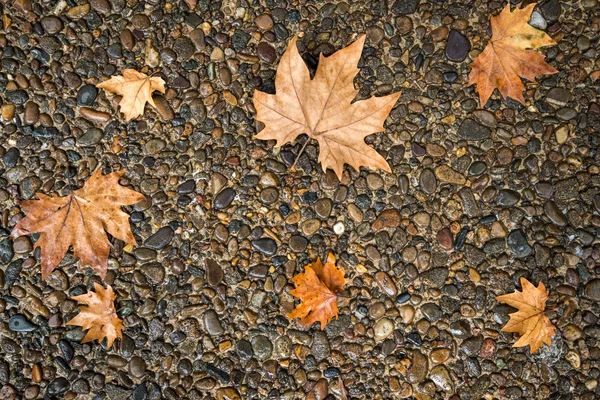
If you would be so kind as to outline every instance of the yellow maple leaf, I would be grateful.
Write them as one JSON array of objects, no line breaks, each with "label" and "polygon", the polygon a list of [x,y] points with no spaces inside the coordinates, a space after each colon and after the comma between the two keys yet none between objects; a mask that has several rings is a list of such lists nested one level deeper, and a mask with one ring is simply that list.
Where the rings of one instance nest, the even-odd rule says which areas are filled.
[{"label": "yellow maple leaf", "polygon": [[383,124],[399,97],[400,92],[381,97],[374,97],[352,103],[358,92],[353,83],[365,39],[364,35],[349,46],[325,58],[321,53],[317,71],[311,81],[309,71],[297,49],[297,36],[292,39],[278,66],[275,84],[277,93],[273,95],[256,90],[253,101],[257,114],[256,119],[264,123],[266,127],[254,137],[261,140],[275,140],[278,147],[288,143],[293,143],[299,135],[305,134],[319,143],[319,160],[324,171],[330,167],[340,179],[345,163],[357,170],[363,165],[391,171],[387,162],[379,153],[364,142],[365,137],[385,130]]},{"label": "yellow maple leaf", "polygon": [[517,347],[530,346],[530,353],[534,353],[545,343],[550,346],[551,344],[551,339],[555,334],[555,327],[544,313],[548,296],[548,292],[544,285],[541,281],[537,288],[526,279],[521,276],[520,280],[522,292],[516,291],[513,293],[495,297],[497,300],[518,309],[518,311],[510,314],[510,319],[506,325],[502,328],[502,332],[511,332],[518,333],[522,336],[512,347]]},{"label": "yellow maple leaf", "polygon": [[468,86],[476,84],[482,106],[485,104],[495,89],[499,90],[503,98],[510,97],[525,105],[525,100],[522,93],[524,88],[521,78],[534,81],[537,76],[558,73],[556,69],[544,61],[544,55],[532,49],[538,49],[544,46],[555,45],[555,41],[543,31],[537,29],[528,24],[534,7],[537,4],[533,3],[522,9],[516,9],[511,13],[509,3],[498,15],[491,18],[492,36],[485,49],[471,64],[471,71],[469,75]]},{"label": "yellow maple leaf", "polygon": [[142,115],[144,111],[145,104],[148,103],[154,107],[156,106],[152,97],[152,93],[157,90],[162,93],[165,93],[165,83],[163,79],[159,77],[151,77],[132,69],[125,69],[122,76],[116,76],[95,86],[99,87],[123,96],[122,97],[119,106],[127,121]]}]

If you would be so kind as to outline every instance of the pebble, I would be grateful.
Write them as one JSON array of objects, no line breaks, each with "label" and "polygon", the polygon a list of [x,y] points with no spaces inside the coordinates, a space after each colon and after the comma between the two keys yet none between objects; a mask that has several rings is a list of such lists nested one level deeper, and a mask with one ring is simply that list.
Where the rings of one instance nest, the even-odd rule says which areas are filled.
[{"label": "pebble", "polygon": [[234,199],[236,195],[236,191],[231,188],[224,188],[215,198],[215,209],[220,210],[226,209],[230,206]]},{"label": "pebble", "polygon": [[412,14],[416,11],[420,1],[418,0],[395,0],[391,8],[392,13],[396,15],[401,15]]},{"label": "pebble", "polygon": [[174,236],[174,232],[172,228],[167,226],[161,228],[157,231],[144,242],[144,246],[152,249],[159,250],[163,248],[170,243]]},{"label": "pebble", "polygon": [[89,106],[93,104],[97,96],[98,92],[94,85],[83,85],[79,90],[77,94],[77,104],[81,106]]},{"label": "pebble", "polygon": [[99,143],[104,137],[104,133],[101,129],[95,128],[91,128],[83,135],[77,139],[77,143],[84,146],[94,145]]},{"label": "pebble", "polygon": [[545,203],[544,208],[545,213],[551,221],[555,224],[559,226],[566,226],[568,222],[566,217],[558,207],[555,202],[550,200]]},{"label": "pebble", "polygon": [[274,48],[269,44],[265,42],[262,42],[258,44],[257,49],[257,54],[260,59],[264,62],[268,63],[272,63],[276,60],[277,56],[277,54]]},{"label": "pebble", "polygon": [[509,234],[507,242],[508,246],[512,253],[515,258],[525,258],[531,254],[533,250],[528,243],[526,238],[521,230],[514,230]]},{"label": "pebble", "polygon": [[255,20],[256,25],[262,30],[267,31],[272,29],[274,24],[273,20],[270,15],[266,14],[262,14],[258,16],[257,16]]},{"label": "pebble", "polygon": [[98,123],[102,124],[108,122],[111,118],[111,114],[103,112],[86,107],[81,107],[78,112],[85,118],[91,121],[91,122]]},{"label": "pebble", "polygon": [[14,314],[9,320],[8,326],[11,331],[18,332],[31,332],[37,330],[38,326],[29,321],[24,315],[20,314]]},{"label": "pebble", "polygon": [[46,391],[46,395],[51,396],[55,396],[62,395],[70,389],[70,383],[67,379],[62,377],[58,377],[48,384]]},{"label": "pebble", "polygon": [[212,336],[220,336],[225,332],[222,326],[219,318],[216,312],[212,310],[207,310],[203,315],[203,320],[204,326],[207,332]]},{"label": "pebble", "polygon": [[459,185],[465,185],[466,181],[465,177],[457,171],[450,167],[446,165],[440,165],[435,168],[435,175],[440,181],[454,184]]},{"label": "pebble", "polygon": [[449,373],[447,369],[444,365],[438,365],[433,367],[430,373],[430,378],[435,384],[438,388],[446,392],[451,392],[455,389],[451,378]]},{"label": "pebble", "polygon": [[273,256],[277,251],[277,244],[274,239],[268,238],[263,238],[252,241],[252,248],[261,253],[267,256]]},{"label": "pebble", "polygon": [[382,318],[375,324],[374,328],[374,332],[376,340],[381,341],[387,338],[393,333],[394,329],[394,324],[390,319],[386,318]]},{"label": "pebble", "polygon": [[486,126],[479,124],[475,120],[467,118],[462,122],[457,131],[458,136],[463,139],[471,141],[480,141],[485,140],[491,137],[491,129]]},{"label": "pebble", "polygon": [[427,357],[417,350],[414,350],[413,353],[412,360],[410,368],[406,371],[406,378],[407,382],[413,384],[421,382],[427,377],[429,369]]},{"label": "pebble", "polygon": [[207,282],[212,286],[217,286],[222,280],[224,276],[223,271],[221,267],[218,263],[211,259],[206,259],[205,266],[206,266]]},{"label": "pebble", "polygon": [[425,193],[430,194],[435,193],[437,186],[437,181],[434,173],[431,169],[427,168],[420,173],[419,182],[420,186]]},{"label": "pebble", "polygon": [[596,302],[600,301],[600,279],[593,279],[588,282],[585,285],[583,289],[583,295],[587,298]]},{"label": "pebble", "polygon": [[375,279],[379,287],[387,296],[391,297],[395,297],[397,294],[397,290],[396,286],[389,275],[383,271],[378,271],[375,275]]},{"label": "pebble", "polygon": [[27,125],[35,125],[39,120],[40,115],[39,106],[35,103],[30,101],[26,103],[24,113],[23,122]]},{"label": "pebble", "polygon": [[44,29],[47,33],[52,35],[56,34],[62,30],[63,26],[62,22],[59,18],[52,16],[45,16],[47,17],[43,17],[40,21]]},{"label": "pebble", "polygon": [[133,377],[138,378],[139,378],[143,377],[146,370],[147,366],[145,362],[142,358],[138,356],[133,356],[129,362],[128,367],[129,371]]},{"label": "pebble", "polygon": [[90,5],[93,10],[101,14],[108,15],[111,11],[111,6],[109,0],[90,0]]},{"label": "pebble", "polygon": [[451,61],[456,62],[460,62],[464,61],[470,51],[471,47],[469,40],[462,34],[456,30],[452,29],[449,33],[445,49],[445,54],[447,58]]},{"label": "pebble", "polygon": [[399,211],[395,209],[388,209],[381,212],[373,224],[373,229],[377,231],[385,228],[392,227],[396,227],[400,225],[401,217]]},{"label": "pebble", "polygon": [[444,228],[437,233],[437,240],[443,250],[449,251],[453,249],[454,245],[454,240],[452,232],[448,228]]}]

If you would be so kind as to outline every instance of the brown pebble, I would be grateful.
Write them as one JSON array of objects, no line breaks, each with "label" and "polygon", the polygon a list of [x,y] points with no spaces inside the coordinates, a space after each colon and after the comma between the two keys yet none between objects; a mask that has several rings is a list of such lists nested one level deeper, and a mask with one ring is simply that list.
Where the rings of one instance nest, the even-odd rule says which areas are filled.
[{"label": "brown pebble", "polygon": [[173,119],[175,114],[173,110],[164,96],[158,95],[153,97],[156,108],[157,111],[162,118],[166,120],[170,120]]},{"label": "brown pebble", "polygon": [[437,236],[437,240],[440,245],[441,248],[448,251],[448,250],[452,250],[452,249],[454,245],[454,239],[452,233],[449,228],[444,228],[438,232]]},{"label": "brown pebble", "polygon": [[30,101],[26,103],[24,113],[24,123],[27,125],[33,125],[37,123],[39,119],[40,114],[39,107],[36,103]]},{"label": "brown pebble", "polygon": [[39,364],[35,364],[32,369],[32,380],[36,383],[37,383],[41,382],[42,378],[42,370]]},{"label": "brown pebble", "polygon": [[264,30],[268,30],[272,29],[273,25],[273,20],[270,15],[266,14],[260,14],[255,20],[256,25],[261,29]]},{"label": "brown pebble", "polygon": [[110,114],[96,110],[86,107],[81,107],[79,111],[82,116],[87,119],[93,122],[104,123],[110,120],[111,117]]},{"label": "brown pebble", "polygon": [[207,259],[205,264],[206,268],[207,282],[212,286],[216,286],[220,283],[223,278],[223,271],[221,267],[218,263],[211,259]]},{"label": "brown pebble", "polygon": [[396,227],[400,226],[401,217],[400,212],[396,209],[389,209],[383,211],[377,218],[373,224],[373,230],[379,230],[388,227]]},{"label": "brown pebble", "polygon": [[124,29],[120,34],[120,40],[122,45],[124,49],[131,50],[135,45],[135,38],[132,33],[129,29]]},{"label": "brown pebble", "polygon": [[2,119],[6,121],[10,121],[14,118],[15,112],[15,105],[11,104],[5,104],[4,106],[3,104],[1,111]]},{"label": "brown pebble", "polygon": [[259,58],[263,61],[267,63],[271,63],[274,62],[277,56],[275,49],[269,44],[265,42],[262,42],[258,44],[257,49],[257,53]]}]

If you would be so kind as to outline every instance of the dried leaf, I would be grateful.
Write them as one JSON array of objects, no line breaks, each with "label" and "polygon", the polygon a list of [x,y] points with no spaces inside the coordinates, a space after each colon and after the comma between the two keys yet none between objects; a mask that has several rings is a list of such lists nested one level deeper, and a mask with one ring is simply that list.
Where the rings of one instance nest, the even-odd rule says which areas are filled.
[{"label": "dried leaf", "polygon": [[319,259],[314,263],[306,266],[304,273],[300,273],[291,279],[296,284],[296,288],[290,292],[292,295],[301,299],[302,303],[295,308],[288,316],[288,319],[301,318],[300,324],[304,326],[311,326],[314,322],[319,321],[321,325],[321,329],[324,329],[326,324],[334,317],[338,317],[337,296],[337,292],[343,289],[346,282],[343,268],[338,269],[335,264],[336,262],[334,255],[329,254],[324,266]]},{"label": "dried leaf", "polygon": [[80,258],[83,264],[91,266],[103,279],[107,270],[108,255],[111,245],[105,231],[115,237],[128,243],[137,244],[129,225],[129,215],[122,210],[121,206],[134,204],[145,199],[144,195],[122,186],[118,182],[124,171],[114,172],[104,176],[99,169],[88,179],[83,188],[76,190],[64,197],[54,197],[39,193],[35,193],[40,200],[28,200],[21,203],[22,208],[28,215],[19,221],[11,233],[13,238],[34,233],[41,233],[35,246],[41,248],[41,256],[42,278],[44,279],[56,268],[72,245],[74,256]]},{"label": "dried leaf", "polygon": [[364,142],[365,137],[374,133],[384,131],[384,122],[401,94],[397,93],[381,97],[373,97],[362,101],[352,102],[358,92],[353,83],[365,39],[364,35],[352,44],[328,57],[320,56],[319,65],[313,80],[310,79],[309,71],[299,53],[296,46],[297,36],[292,39],[278,66],[275,85],[277,93],[273,95],[258,91],[254,93],[254,103],[257,113],[256,119],[264,123],[265,127],[255,138],[262,140],[277,140],[276,146],[294,142],[298,136],[304,133],[319,143],[320,152],[319,157],[323,170],[330,168],[341,178],[344,164],[348,164],[357,170],[362,166],[376,167],[391,172],[390,167],[383,157]]},{"label": "dried leaf", "polygon": [[105,338],[107,339],[107,346],[111,347],[114,341],[117,337],[122,338],[122,331],[125,330],[121,320],[117,315],[114,305],[114,301],[116,297],[110,285],[105,290],[99,283],[94,283],[94,292],[89,291],[85,294],[77,296],[71,298],[88,305],[86,306],[79,306],[80,313],[65,324],[71,326],[79,326],[84,330],[89,330],[81,342],[84,343],[96,340],[100,342]]},{"label": "dried leaf", "polygon": [[132,69],[125,69],[122,76],[116,76],[95,86],[123,96],[119,104],[121,112],[124,114],[127,121],[142,115],[144,111],[145,104],[148,103],[154,107],[156,106],[152,98],[152,93],[157,90],[162,93],[165,93],[165,83],[163,79],[159,77],[151,77]]},{"label": "dried leaf", "polygon": [[532,3],[524,8],[511,11],[509,3],[498,16],[491,17],[492,37],[484,50],[471,64],[472,71],[469,76],[468,86],[477,84],[481,105],[485,105],[495,88],[499,90],[504,99],[508,96],[525,105],[525,100],[522,94],[524,87],[520,77],[534,82],[536,76],[557,73],[558,71],[544,61],[544,55],[532,49],[538,49],[544,46],[555,45],[555,41],[543,31],[537,29],[528,24],[531,15],[536,4]]},{"label": "dried leaf", "polygon": [[519,310],[518,312],[510,314],[510,319],[506,325],[502,328],[502,332],[513,332],[518,333],[522,336],[512,347],[517,347],[530,346],[530,353],[536,352],[545,343],[550,346],[551,344],[551,339],[555,334],[555,327],[544,313],[548,296],[548,292],[541,281],[537,288],[526,279],[521,277],[520,281],[523,292],[516,291],[513,293],[495,297],[499,301],[505,303]]}]

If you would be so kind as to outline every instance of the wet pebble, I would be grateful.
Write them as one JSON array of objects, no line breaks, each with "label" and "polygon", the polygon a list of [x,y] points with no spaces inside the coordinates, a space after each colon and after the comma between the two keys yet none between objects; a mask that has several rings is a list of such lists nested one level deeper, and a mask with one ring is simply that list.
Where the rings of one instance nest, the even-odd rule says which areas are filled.
[{"label": "wet pebble", "polygon": [[445,49],[445,54],[447,58],[451,61],[456,62],[462,62],[466,58],[471,47],[469,40],[462,34],[456,30],[452,29],[449,33]]}]

